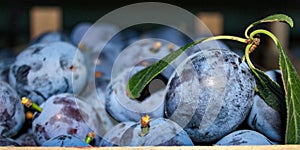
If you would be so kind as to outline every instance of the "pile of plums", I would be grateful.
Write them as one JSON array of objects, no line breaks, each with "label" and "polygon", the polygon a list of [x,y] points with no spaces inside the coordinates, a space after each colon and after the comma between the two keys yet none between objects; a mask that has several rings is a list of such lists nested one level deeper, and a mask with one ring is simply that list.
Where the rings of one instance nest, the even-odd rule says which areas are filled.
[{"label": "pile of plums", "polygon": [[[283,125],[284,117],[277,111],[268,106],[255,90],[256,82],[247,64],[223,42],[215,41],[200,44],[188,50],[171,64],[148,84],[139,98],[133,99],[129,98],[126,88],[128,81],[135,73],[156,62],[168,54],[196,39],[200,39],[206,36],[189,37],[174,28],[164,26],[146,31],[135,30],[134,27],[120,31],[119,27],[109,24],[100,24],[80,23],[69,34],[62,32],[47,32],[30,42],[26,48],[16,55],[10,50],[1,50],[0,57],[0,146],[71,146],[75,147],[92,146],[173,146],[216,145],[270,145],[283,143]],[[265,73],[272,79],[282,86],[280,70],[270,70]],[[146,116],[150,117],[146,126],[142,118]]]}]

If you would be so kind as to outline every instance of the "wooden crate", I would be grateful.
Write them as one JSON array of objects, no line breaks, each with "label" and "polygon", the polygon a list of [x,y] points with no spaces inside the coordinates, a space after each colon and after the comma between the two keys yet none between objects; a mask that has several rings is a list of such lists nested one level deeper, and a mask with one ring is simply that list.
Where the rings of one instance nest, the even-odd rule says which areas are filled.
[{"label": "wooden crate", "polygon": [[35,6],[37,7],[33,7],[30,12],[30,27],[31,37],[29,38],[33,39],[40,35],[42,33],[52,31],[57,31],[61,30],[62,26],[62,11],[60,7],[45,7]]},{"label": "wooden crate", "polygon": [[298,150],[300,149],[300,145],[274,145],[272,146],[179,146],[151,147],[85,147],[87,148],[81,147],[68,148],[62,147],[0,147],[0,150]]}]

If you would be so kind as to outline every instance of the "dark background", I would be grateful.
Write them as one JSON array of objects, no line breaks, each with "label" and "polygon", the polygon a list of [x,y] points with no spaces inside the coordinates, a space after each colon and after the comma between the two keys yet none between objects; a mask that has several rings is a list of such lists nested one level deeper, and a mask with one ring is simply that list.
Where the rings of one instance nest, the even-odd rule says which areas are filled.
[{"label": "dark background", "polygon": [[[34,6],[60,6],[63,11],[63,30],[70,30],[78,23],[84,21],[89,21],[93,22],[95,21],[105,14],[113,10],[126,5],[143,1],[128,1],[124,2],[113,0],[107,1],[109,0],[52,0],[45,1],[39,0],[0,0],[0,48],[14,46],[29,41],[29,11]],[[253,21],[268,15],[276,13],[283,13],[287,14],[293,18],[295,22],[295,26],[291,31],[291,45],[300,40],[300,27],[296,26],[300,23],[300,1],[294,0],[283,1],[281,0],[271,0],[273,1],[265,0],[256,1],[234,0],[228,0],[224,1],[216,0],[209,0],[187,1],[177,2],[169,0],[171,1],[160,1],[181,7],[195,14],[202,11],[214,11],[221,12],[224,17],[224,34],[229,34],[242,35],[246,26]]]},{"label": "dark background", "polygon": [[[125,2],[113,0],[69,0],[71,1],[63,0],[50,0],[46,1],[38,0],[1,0],[0,5],[0,49],[7,48],[11,49],[30,42],[30,18],[29,13],[31,8],[35,6],[58,6],[62,8],[63,21],[62,22],[64,31],[70,32],[75,25],[84,21],[94,22],[107,13],[113,10],[126,5],[138,2],[144,2],[142,1],[127,1]],[[294,0],[283,1],[281,0],[262,0],[258,1],[236,0],[228,0],[224,1],[220,0],[208,0],[186,1],[177,2],[169,0],[170,1],[158,1],[175,5],[187,10],[195,14],[199,12],[219,12],[223,14],[224,20],[224,34],[242,36],[247,25],[270,14],[283,13],[291,16],[294,20],[295,27],[290,30],[289,44],[289,48],[292,53],[299,51],[299,58],[300,56],[300,1]]]}]

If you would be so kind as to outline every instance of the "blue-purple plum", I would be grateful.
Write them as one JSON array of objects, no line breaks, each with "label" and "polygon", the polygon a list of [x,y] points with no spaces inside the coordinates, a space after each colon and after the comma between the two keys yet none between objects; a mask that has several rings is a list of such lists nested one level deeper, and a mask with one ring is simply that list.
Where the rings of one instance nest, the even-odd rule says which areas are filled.
[{"label": "blue-purple plum", "polygon": [[[51,97],[41,105],[42,109],[43,109],[41,113],[36,114],[35,118],[32,124],[32,128],[35,139],[38,145],[42,145],[46,141],[52,138],[56,137],[60,135],[73,135],[83,140],[85,139],[86,135],[90,132],[95,132],[98,137],[104,135],[105,130],[102,123],[101,118],[96,112],[96,111],[93,107],[79,99],[80,98],[75,98],[72,94],[66,93],[55,95]],[[101,137],[98,138],[98,142]]]},{"label": "blue-purple plum", "polygon": [[4,137],[0,136],[0,146],[21,146],[16,142],[14,142],[16,141],[10,138],[6,137]]},{"label": "blue-purple plum", "polygon": [[150,95],[141,100],[135,100],[128,97],[126,92],[126,88],[129,78],[134,74],[145,67],[138,66],[137,67],[133,67],[125,69],[115,78],[112,79],[110,83],[107,87],[105,96],[106,98],[105,103],[105,107],[108,113],[116,120],[120,122],[127,121],[132,121],[137,122],[143,116],[147,114],[152,118],[159,118],[164,116],[164,99],[163,97],[165,93],[165,89],[160,89],[156,86],[163,86],[164,82],[159,79],[153,80],[149,85],[148,91]]},{"label": "blue-purple plum", "polygon": [[0,81],[0,115],[1,113],[0,122],[0,136],[9,137],[11,137],[17,134],[21,129],[25,120],[24,107],[21,102],[21,101],[16,91],[8,84],[6,82]]},{"label": "blue-purple plum", "polygon": [[85,60],[83,56],[80,51],[78,51],[76,47],[68,43],[64,42],[53,42],[55,43],[40,44],[36,44],[31,46],[27,48],[18,55],[15,62],[11,66],[9,74],[9,83],[17,90],[18,94],[22,97],[26,96],[34,102],[40,104],[48,98],[53,95],[61,93],[70,93],[74,92],[78,93],[82,90],[86,83],[87,78],[87,74],[85,65]]},{"label": "blue-purple plum", "polygon": [[[115,125],[117,124],[117,120],[116,122],[108,113],[105,108],[105,94],[101,88],[102,87],[95,87],[89,86],[84,93],[83,92],[80,96],[84,102],[88,103],[89,104],[94,107],[97,111],[94,113],[96,113],[100,116],[101,116],[102,125],[104,126],[106,131],[107,131]],[[93,84],[91,83],[90,83],[91,85]],[[96,88],[94,89],[91,88]]]},{"label": "blue-purple plum", "polygon": [[118,33],[120,32],[118,27],[112,24],[111,24],[96,23],[92,25],[86,30],[78,45],[78,46],[82,51],[82,52],[87,59],[87,66],[89,77],[90,78],[94,78],[95,68],[96,65],[97,69],[97,70],[101,71],[102,75],[102,78],[97,78],[96,80],[102,80],[110,79],[111,75],[111,72],[114,61],[119,54],[122,50],[124,46],[124,42],[122,39],[122,35]]},{"label": "blue-purple plum", "polygon": [[166,117],[177,123],[184,128],[194,142],[205,143],[209,143],[214,142],[236,129],[246,118],[252,106],[254,94],[255,80],[249,68],[245,62],[243,62],[239,56],[231,51],[222,49],[214,49],[212,50],[202,50],[190,56],[177,67],[170,79],[166,87],[167,91],[165,98],[165,111]]},{"label": "blue-purple plum", "polygon": [[24,146],[37,146],[37,144],[35,140],[34,141],[34,136],[32,132],[32,130],[30,130],[26,132],[15,138],[15,140],[19,145]]},{"label": "blue-purple plum", "polygon": [[113,128],[108,132],[105,135],[100,143],[100,146],[193,146],[193,143],[186,132],[178,125],[174,122],[168,119],[160,118],[155,119],[151,120],[148,134],[141,136],[141,123],[129,122],[124,122],[120,123]]},{"label": "blue-purple plum", "polygon": [[193,41],[188,36],[175,28],[167,26],[163,26],[153,30],[151,30],[143,34],[143,37],[148,38],[152,38],[161,39],[167,41],[171,43],[174,43],[174,45],[178,45],[179,47],[184,46]]},{"label": "blue-purple plum", "polygon": [[81,40],[84,36],[84,35],[89,29],[92,25],[90,22],[84,22],[77,24],[72,30],[72,31],[70,36],[73,43],[77,46],[78,46]]},{"label": "blue-purple plum", "polygon": [[125,43],[124,47],[125,47],[129,45],[130,45],[138,40],[140,40],[141,36],[140,33],[135,30],[134,31],[134,27],[131,27],[127,28],[123,30],[120,32],[122,35],[122,39],[124,40],[121,40]]},{"label": "blue-purple plum", "polygon": [[275,144],[275,143],[271,141],[266,137],[262,134],[258,132],[251,130],[237,130],[239,131],[235,131],[227,135],[221,139],[215,144],[218,145],[271,145]]},{"label": "blue-purple plum", "polygon": [[[247,124],[253,129],[258,131],[266,136],[271,140],[279,142],[283,142],[284,136],[283,126],[281,114],[276,110],[267,105],[263,99],[257,94],[256,94],[254,98],[254,103],[252,107],[251,111],[247,120]],[[271,70],[266,72],[267,75],[276,82],[278,82],[281,87],[284,85],[282,85],[281,72],[278,70]]]},{"label": "blue-purple plum", "polygon": [[[112,73],[112,78],[114,78],[121,72],[126,68],[133,67],[139,65],[141,65],[147,67],[161,59],[173,51],[179,48],[177,45],[161,39],[142,39],[133,43],[127,47],[122,51],[114,62]],[[176,61],[170,65],[167,69],[162,72],[167,78],[171,75],[174,70],[173,68],[181,62],[177,61]],[[183,58],[179,56],[178,60],[183,60]]]},{"label": "blue-purple plum", "polygon": [[92,145],[90,145],[81,139],[75,136],[67,135],[59,135],[59,136],[52,138],[43,143],[42,146],[49,147],[89,147]]}]

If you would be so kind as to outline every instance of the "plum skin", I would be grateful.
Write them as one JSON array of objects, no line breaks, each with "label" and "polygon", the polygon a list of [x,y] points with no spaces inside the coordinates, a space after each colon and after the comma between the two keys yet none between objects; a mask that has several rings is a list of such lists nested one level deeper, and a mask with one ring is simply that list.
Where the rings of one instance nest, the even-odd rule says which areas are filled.
[{"label": "plum skin", "polygon": [[31,127],[27,132],[22,134],[16,138],[15,139],[15,140],[19,145],[24,146],[37,146],[35,139],[34,141],[34,136],[32,132]]},{"label": "plum skin", "polygon": [[194,142],[205,143],[214,142],[235,129],[245,120],[252,106],[254,94],[255,80],[249,68],[246,63],[241,61],[240,57],[236,54],[229,50],[219,49],[214,49],[210,50],[202,50],[190,56],[183,62],[176,69],[168,83],[167,88],[167,93],[165,97],[165,111],[166,117],[176,122],[184,128]]},{"label": "plum skin", "polygon": [[[256,94],[254,98],[254,103],[247,120],[247,124],[254,130],[256,130],[263,134],[271,140],[278,142],[283,142],[284,132],[282,122],[281,114],[266,104],[264,100],[257,94]],[[265,72],[269,77],[283,87],[282,81],[281,78],[281,74],[282,73],[277,70],[270,70]]]},{"label": "plum skin", "polygon": [[64,42],[54,42],[52,43],[44,43],[36,44],[32,45],[21,52],[17,57],[15,62],[11,66],[9,72],[9,82],[12,87],[16,89],[17,93],[22,97],[24,96],[27,97],[37,104],[40,104],[46,100],[51,96],[56,94],[65,93],[78,93],[83,90],[86,83],[87,77],[86,67],[84,66],[85,60],[81,52],[74,46],[68,43]]},{"label": "plum skin", "polygon": [[165,93],[164,89],[151,94],[150,96],[146,98],[141,102],[129,98],[126,94],[126,87],[128,78],[145,67],[140,66],[136,66],[136,67],[124,69],[121,73],[108,84],[105,95],[105,109],[113,118],[119,122],[130,121],[137,122],[143,116],[147,114],[152,118],[159,118],[164,116],[164,107],[163,98],[162,98]]},{"label": "plum skin", "polygon": [[40,114],[36,114],[35,118],[32,124],[32,128],[35,139],[38,145],[42,145],[46,141],[54,137],[61,135],[72,135],[76,136],[81,139],[84,140],[86,136],[89,132],[95,132],[96,134],[95,140],[99,141],[101,138],[97,136],[100,136],[104,135],[105,130],[102,123],[101,118],[97,113],[94,113],[96,110],[88,104],[68,93],[64,93],[62,94],[54,95],[40,106],[44,109]]},{"label": "plum skin", "polygon": [[53,146],[60,147],[88,147],[92,145],[90,145],[81,139],[77,137],[69,135],[59,135],[59,136],[52,138],[43,143],[42,146],[46,146],[55,147]]},{"label": "plum skin", "polygon": [[10,138],[0,136],[0,146],[20,146],[16,141]]},{"label": "plum skin", "polygon": [[16,91],[8,84],[6,82],[0,81],[0,111],[1,115],[0,120],[0,135],[3,136],[7,137],[11,137],[17,134],[21,129],[25,120],[24,106],[21,103],[21,101]]},{"label": "plum skin", "polygon": [[152,120],[151,119],[149,133],[144,136],[140,136],[141,128],[141,124],[133,122],[123,122],[118,124],[108,132],[105,135],[99,145],[100,146],[194,146],[192,141],[187,134],[179,125],[172,121],[168,119],[162,118],[157,118]]},{"label": "plum skin", "polygon": [[217,145],[271,145],[275,144],[263,135],[261,133],[251,130],[237,130],[239,131],[235,131],[227,135],[221,139],[215,144]]}]

